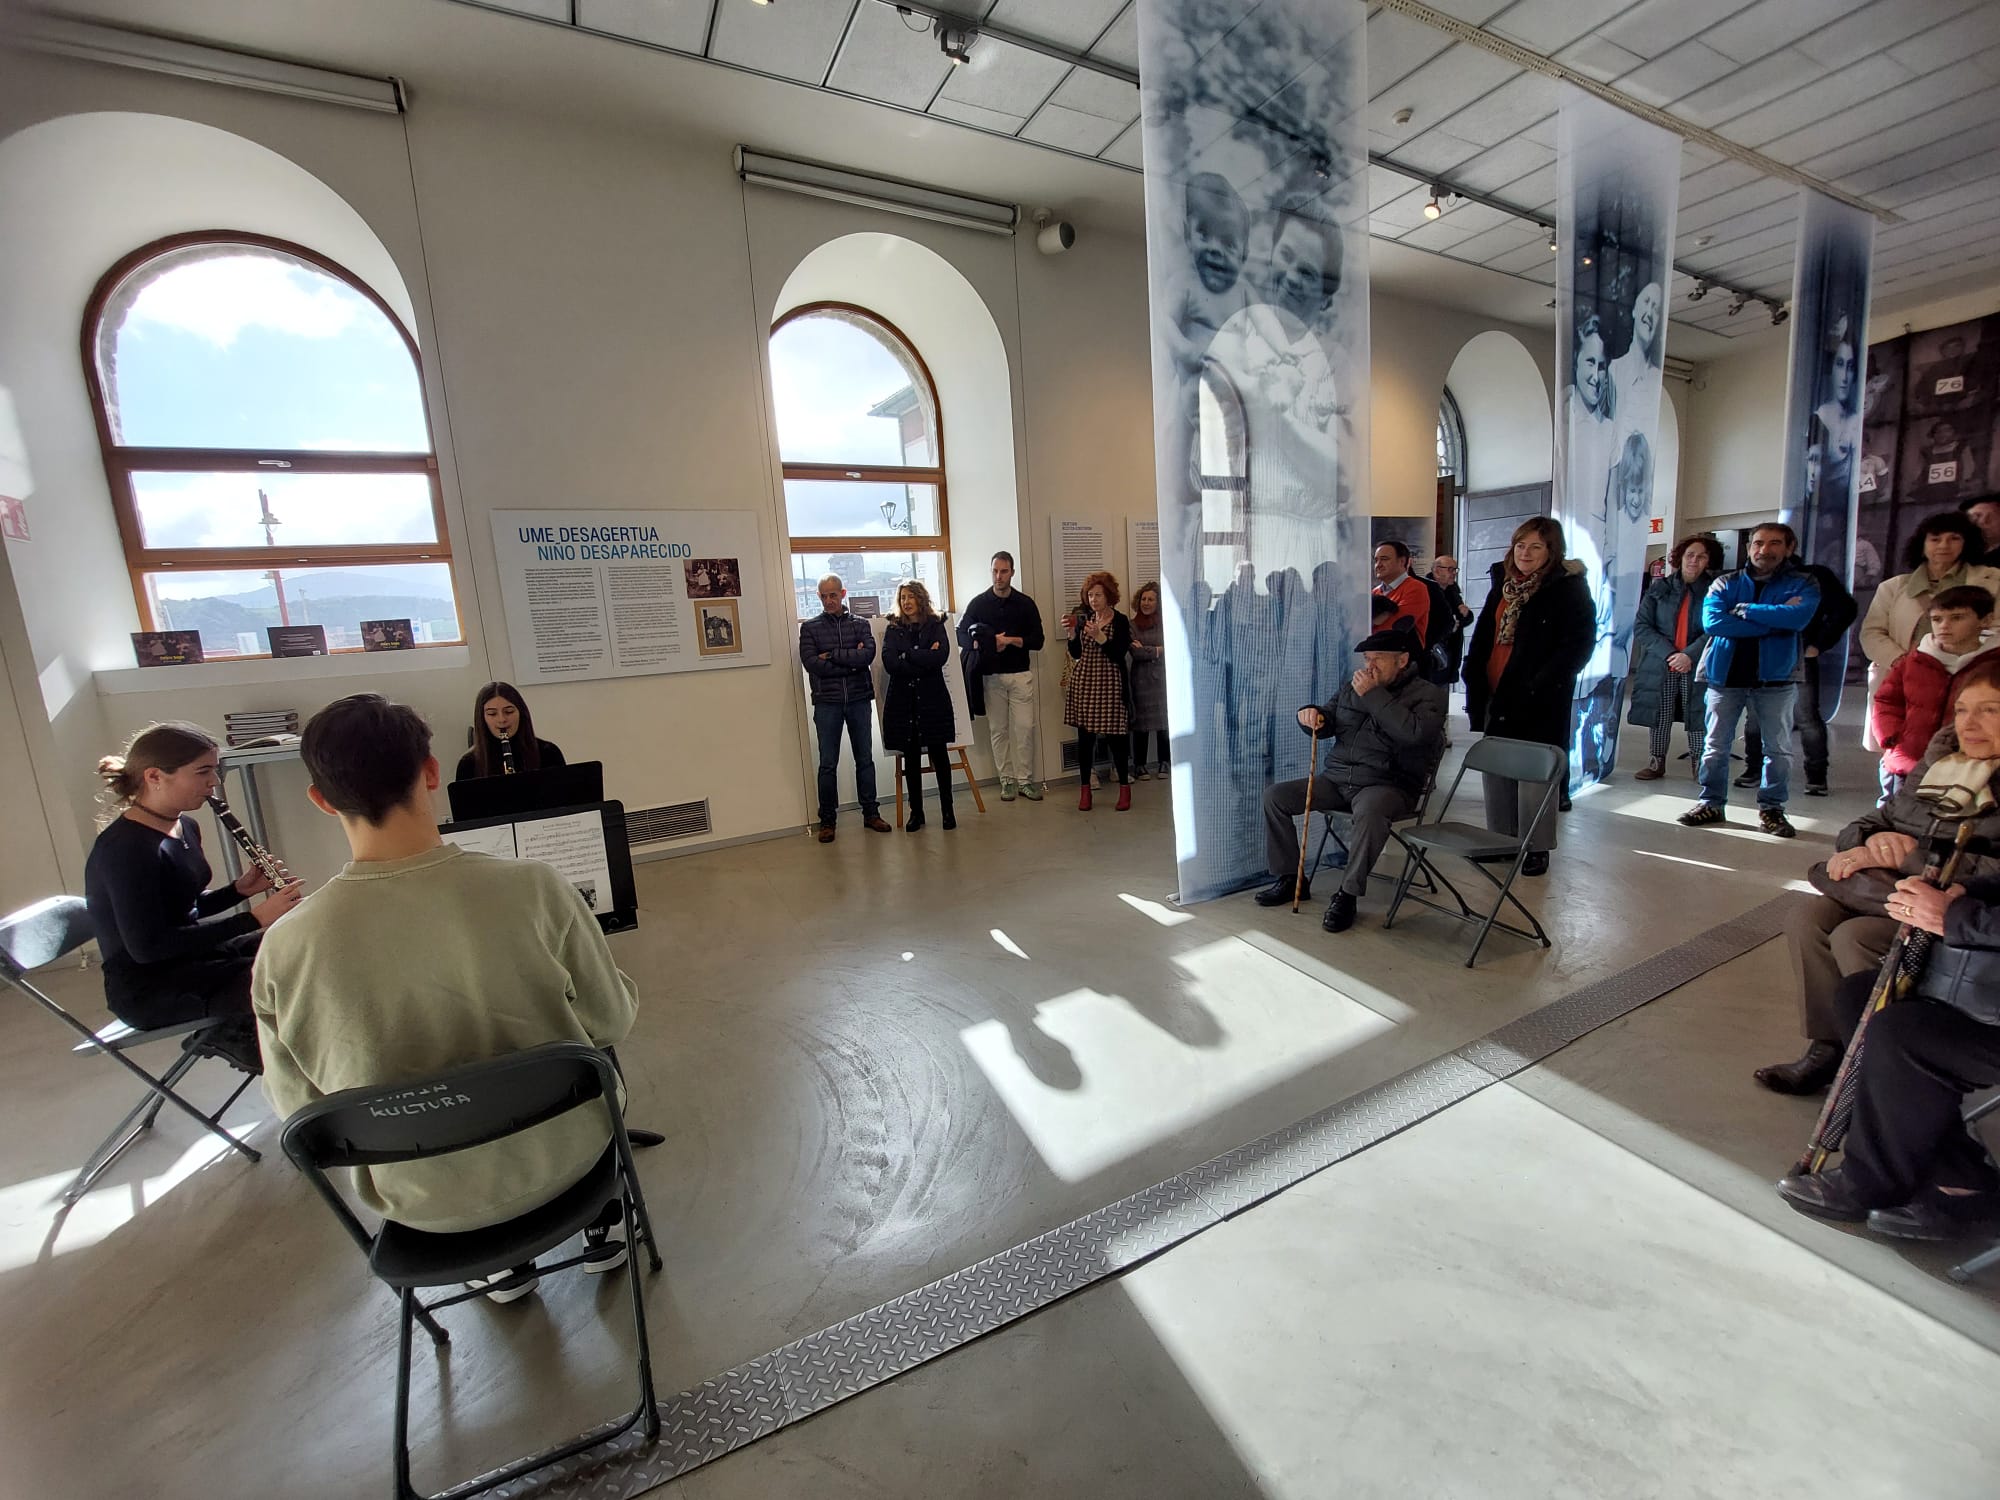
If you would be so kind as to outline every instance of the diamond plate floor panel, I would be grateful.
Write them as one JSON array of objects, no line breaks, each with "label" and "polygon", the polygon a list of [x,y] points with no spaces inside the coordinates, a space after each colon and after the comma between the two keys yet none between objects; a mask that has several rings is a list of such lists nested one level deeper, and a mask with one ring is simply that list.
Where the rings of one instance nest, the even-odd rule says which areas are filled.
[{"label": "diamond plate floor panel", "polygon": [[634,1434],[547,1473],[490,1492],[507,1500],[628,1500],[796,1421],[841,1402],[1151,1257],[1539,1062],[1562,1047],[1779,935],[1786,911],[1803,896],[1788,893],[1613,975],[1579,989],[1460,1048],[1167,1180],[782,1347],[662,1402],[663,1434],[650,1446]]}]

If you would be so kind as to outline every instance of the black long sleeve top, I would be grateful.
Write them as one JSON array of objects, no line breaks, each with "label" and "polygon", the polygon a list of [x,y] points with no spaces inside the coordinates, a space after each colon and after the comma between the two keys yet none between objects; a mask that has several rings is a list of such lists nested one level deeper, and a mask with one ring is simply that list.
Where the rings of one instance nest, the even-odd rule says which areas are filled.
[{"label": "black long sleeve top", "polygon": [[[1045,642],[1043,621],[1033,600],[1016,588],[1003,600],[990,589],[974,597],[966,607],[957,630],[960,649],[980,651],[980,675],[1018,674],[1032,669],[1030,654],[1043,649]],[[993,641],[999,635],[1020,636],[1022,644],[994,650]]]},{"label": "black long sleeve top", "polygon": [[231,885],[206,890],[212,871],[203,853],[197,824],[185,815],[179,821],[179,836],[164,834],[122,815],[99,833],[85,865],[85,893],[109,984],[145,983],[145,968],[208,954],[229,940],[258,930],[256,918],[247,911],[224,915],[245,900]]}]

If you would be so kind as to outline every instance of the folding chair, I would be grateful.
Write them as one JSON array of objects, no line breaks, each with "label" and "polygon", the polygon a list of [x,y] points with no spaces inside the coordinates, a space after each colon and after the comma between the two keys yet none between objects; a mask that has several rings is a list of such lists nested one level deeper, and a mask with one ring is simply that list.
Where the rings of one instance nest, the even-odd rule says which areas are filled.
[{"label": "folding chair", "polygon": [[[604,1052],[580,1042],[557,1042],[388,1087],[343,1090],[298,1111],[283,1126],[281,1146],[368,1258],[371,1272],[399,1293],[400,1311],[393,1459],[396,1500],[428,1500],[411,1487],[408,1430],[412,1324],[420,1321],[439,1349],[450,1342],[433,1311],[520,1284],[510,1272],[591,1226],[608,1203],[622,1202],[628,1254],[644,1245],[654,1273],[663,1267],[633,1164],[613,1065]],[[381,1166],[447,1155],[517,1134],[600,1099],[609,1118],[611,1141],[586,1176],[545,1205],[498,1224],[460,1233],[428,1233],[386,1220],[372,1236],[328,1180],[329,1169]],[[448,1490],[452,1497],[481,1493],[593,1448],[642,1423],[648,1440],[657,1439],[661,1425],[652,1378],[644,1300],[634,1261],[629,1261],[637,1347],[638,1404],[621,1418]],[[415,1292],[499,1275],[499,1282],[423,1303]],[[541,1275],[579,1265],[582,1253],[535,1268]]]},{"label": "folding chair", "polygon": [[[1422,822],[1436,787],[1437,774],[1448,746],[1441,743],[1429,766],[1420,792],[1411,812],[1395,821],[1397,825]],[[1308,869],[1308,883],[1324,866],[1326,844],[1330,839],[1346,856],[1348,847],[1335,825],[1335,818],[1342,815],[1331,809],[1321,809],[1324,819],[1319,843]],[[1426,872],[1423,877],[1425,891],[1435,894],[1438,888]],[[1400,878],[1377,870],[1372,870],[1369,877],[1393,880]],[[1393,825],[1390,837],[1401,846],[1401,839]],[[1410,855],[1408,847],[1403,845],[1407,866]]]},{"label": "folding chair", "polygon": [[[1948,1274],[1954,1282],[1963,1284],[1982,1272],[2000,1264],[2000,1240],[1996,1242],[1992,1247],[1951,1268]],[[2000,1109],[2000,1092],[1996,1092],[1981,1103],[1966,1112],[1964,1118],[1968,1130],[1983,1117]]]},{"label": "folding chair", "polygon": [[93,939],[95,933],[83,897],[55,896],[0,919],[0,979],[30,997],[85,1039],[71,1049],[77,1053],[99,1052],[112,1058],[144,1083],[148,1090],[103,1141],[64,1190],[60,1201],[71,1206],[155,1121],[165,1103],[172,1104],[247,1160],[260,1161],[260,1153],[224,1130],[218,1122],[252,1081],[248,1073],[219,1108],[207,1115],[177,1092],[176,1086],[205,1054],[185,1050],[162,1076],[151,1074],[125,1055],[130,1049],[211,1028],[218,1023],[209,1018],[146,1030],[116,1020],[95,1032],[27,979],[27,973],[69,954]]},{"label": "folding chair", "polygon": [[[1549,948],[1550,941],[1536,918],[1510,890],[1525,861],[1532,832],[1555,800],[1565,773],[1565,754],[1558,747],[1486,735],[1470,745],[1437,821],[1399,831],[1396,836],[1409,855],[1383,925],[1391,927],[1405,898],[1480,926],[1465,967],[1472,967],[1488,933],[1495,928]],[[1469,770],[1505,777],[1544,789],[1535,813],[1515,835],[1501,834],[1482,825],[1445,821],[1460,784]],[[1465,860],[1497,890],[1491,910],[1481,915],[1444,875],[1432,856],[1440,853],[1454,854]],[[1429,875],[1457,901],[1457,911],[1410,890],[1420,873]],[[1528,930],[1498,920],[1502,907],[1510,902],[1529,923]],[[1489,866],[1505,862],[1508,869],[1504,880],[1495,876]]]}]

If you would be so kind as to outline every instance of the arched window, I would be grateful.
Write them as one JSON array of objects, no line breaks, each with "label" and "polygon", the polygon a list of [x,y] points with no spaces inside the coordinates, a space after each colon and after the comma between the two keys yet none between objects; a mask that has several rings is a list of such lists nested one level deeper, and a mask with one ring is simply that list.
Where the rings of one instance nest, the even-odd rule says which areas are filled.
[{"label": "arched window", "polygon": [[438,480],[415,343],[381,298],[346,271],[301,246],[247,235],[206,232],[159,241],[128,256],[101,278],[85,315],[83,354],[114,504],[142,623],[149,630],[199,630],[206,657],[266,655],[273,626],[321,626],[328,650],[362,650],[361,621],[409,619],[417,645],[461,640]]},{"label": "arched window", "polygon": [[1249,558],[1247,421],[1241,397],[1230,377],[1214,361],[1205,361],[1201,370],[1195,462],[1202,517],[1201,577],[1217,592],[1232,583],[1238,565]]},{"label": "arched window", "polygon": [[1437,474],[1442,492],[1444,481],[1450,480],[1452,495],[1461,497],[1466,491],[1466,451],[1464,423],[1455,399],[1448,387],[1442,393],[1437,422]]},{"label": "arched window", "polygon": [[948,515],[941,424],[934,384],[916,349],[885,319],[851,304],[817,303],[798,308],[776,322],[770,340],[772,380],[793,562],[795,597],[800,619],[821,611],[816,584],[828,572],[842,577],[857,613],[895,613],[897,584],[906,577],[922,580],[940,612],[950,607]]}]

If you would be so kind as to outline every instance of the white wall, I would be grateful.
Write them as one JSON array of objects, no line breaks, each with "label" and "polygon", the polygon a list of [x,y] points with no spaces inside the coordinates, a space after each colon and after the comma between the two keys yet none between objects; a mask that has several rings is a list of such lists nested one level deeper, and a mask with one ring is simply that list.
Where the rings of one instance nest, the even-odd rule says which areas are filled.
[{"label": "white wall", "polygon": [[[1446,380],[1458,404],[1465,430],[1468,492],[1481,492],[1549,482],[1552,477],[1552,406],[1548,384],[1528,345],[1509,333],[1489,329],[1470,338],[1453,358]],[[1550,339],[1540,339],[1536,347],[1548,346]]]}]

